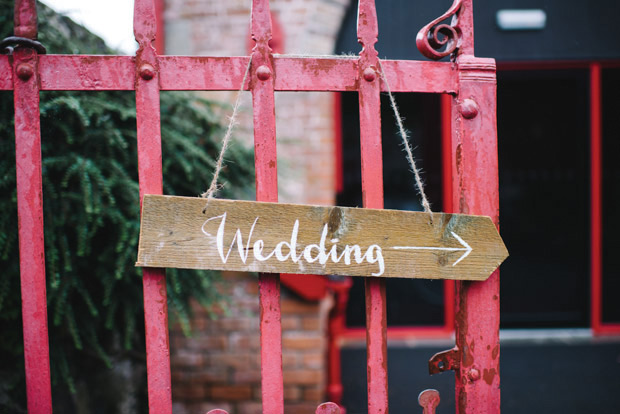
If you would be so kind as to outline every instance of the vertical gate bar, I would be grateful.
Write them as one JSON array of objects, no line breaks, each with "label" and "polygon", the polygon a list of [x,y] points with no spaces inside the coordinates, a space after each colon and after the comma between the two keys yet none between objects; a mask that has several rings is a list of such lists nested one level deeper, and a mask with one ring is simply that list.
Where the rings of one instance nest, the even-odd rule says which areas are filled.
[{"label": "vertical gate bar", "polygon": [[[358,83],[360,122],[360,142],[363,203],[365,208],[383,209],[383,188],[380,99],[380,82],[378,54],[374,47],[378,37],[378,27],[376,10],[374,0],[360,0],[358,7],[358,23],[357,28],[358,42],[363,46],[358,63]],[[385,278],[365,278],[366,306],[368,414],[388,414],[387,351]]]},{"label": "vertical gate bar", "polygon": [[[160,110],[160,98],[158,60],[153,45],[156,35],[156,17],[154,0],[136,0],[134,6],[134,34],[139,46],[136,56],[136,76],[135,80],[139,183],[140,189],[140,203],[145,194],[163,194]],[[171,381],[169,346],[167,297],[165,269],[143,268],[143,285],[145,320],[147,364],[148,401],[150,413],[172,414]]]},{"label": "vertical gate bar", "polygon": [[602,159],[601,155],[602,147],[601,122],[601,63],[591,63],[590,68],[590,149],[591,209],[590,216],[591,228],[590,233],[591,241],[590,245],[591,251],[590,267],[591,277],[591,327],[594,333],[599,333],[601,329],[602,293]]},{"label": "vertical gate bar", "polygon": [[[251,14],[251,31],[255,46],[252,52],[252,66],[251,75],[253,111],[256,187],[256,201],[277,202],[278,198],[274,85],[274,65],[269,42],[272,37],[272,24],[268,0],[253,0]],[[281,329],[280,280],[279,274],[259,274],[261,369],[261,385],[263,413],[278,414],[283,413],[282,330]]]},{"label": "vertical gate bar", "polygon": [[474,32],[473,9],[473,0],[462,0],[462,2],[458,14],[458,22],[457,24],[460,29],[460,36],[458,49],[458,53],[464,55],[474,56]]},{"label": "vertical gate bar", "polygon": [[[493,59],[482,59],[467,55],[460,55],[457,59],[459,78],[459,95],[453,99],[452,116],[454,123],[452,135],[453,203],[460,213],[490,216],[497,226],[499,218],[499,196],[497,147],[495,63]],[[456,372],[456,414],[500,413],[499,339],[499,271],[495,271],[488,280],[481,282],[462,281],[456,283],[456,344],[459,350],[459,366]]]},{"label": "vertical gate bar", "polygon": [[[16,178],[18,217],[21,293],[27,402],[28,412],[33,413],[52,413],[52,407],[46,289],[43,213],[41,141],[40,131],[38,55],[34,49],[26,48],[17,48],[13,55],[13,68],[15,124]],[[34,0],[19,0],[15,2],[14,35],[34,39],[37,35],[37,15]]]},{"label": "vertical gate bar", "polygon": [[[453,213],[452,192],[452,158],[451,135],[452,122],[451,121],[451,113],[452,97],[447,94],[440,94],[441,135],[442,167],[442,191],[443,211],[447,213]],[[454,332],[455,284],[453,280],[444,280],[443,284],[444,292],[443,296],[444,300],[444,331],[449,332]]]},{"label": "vertical gate bar", "polygon": [[165,21],[164,23],[165,0],[155,0],[155,10],[156,32],[156,36],[153,45],[158,55],[162,55],[165,54],[165,33],[164,29]]}]

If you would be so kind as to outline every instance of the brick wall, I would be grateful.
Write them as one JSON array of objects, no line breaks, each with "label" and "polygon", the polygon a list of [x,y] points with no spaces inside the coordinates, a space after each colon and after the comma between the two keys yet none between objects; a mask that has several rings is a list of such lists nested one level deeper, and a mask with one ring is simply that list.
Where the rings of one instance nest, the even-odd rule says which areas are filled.
[{"label": "brick wall", "polygon": [[[215,320],[200,306],[195,306],[194,333],[192,337],[184,336],[179,326],[172,327],[170,331],[174,410],[175,414],[202,413],[214,408],[222,408],[233,414],[261,414],[260,353],[258,317],[259,311],[257,278],[247,273],[226,273],[222,290],[230,302],[217,311]],[[330,295],[318,303],[305,302],[283,289],[282,299],[283,362],[285,409],[287,413],[312,413],[323,402],[326,377],[326,333],[327,315],[332,303]]]}]

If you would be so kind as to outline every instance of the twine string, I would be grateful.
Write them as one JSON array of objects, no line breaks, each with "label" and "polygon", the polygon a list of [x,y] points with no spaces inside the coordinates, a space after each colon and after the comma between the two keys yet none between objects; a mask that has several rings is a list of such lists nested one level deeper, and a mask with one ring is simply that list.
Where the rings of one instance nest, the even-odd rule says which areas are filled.
[{"label": "twine string", "polygon": [[232,130],[237,123],[236,119],[238,114],[241,101],[241,97],[250,71],[252,61],[252,57],[251,55],[245,71],[243,79],[234,104],[232,113],[229,119],[229,123],[226,132],[222,141],[222,146],[217,161],[213,177],[209,187],[207,191],[201,194],[202,197],[207,199],[207,204],[214,196],[220,188],[218,185],[218,180],[220,172],[223,167],[224,155],[229,145],[230,139],[232,135]]},{"label": "twine string", "polygon": [[[425,192],[423,182],[419,170],[416,165],[409,140],[409,135],[403,124],[403,120],[391,90],[381,63],[379,58],[378,63],[380,71],[380,75],[385,84],[399,132],[410,169],[414,176],[416,186],[421,199],[424,212],[430,214],[432,223],[432,211]],[[222,145],[216,165],[214,174],[208,190],[200,196],[207,199],[207,207],[209,202],[215,195],[219,189],[218,184],[219,175],[223,166],[224,155],[229,145],[230,139],[232,135],[232,131],[237,122],[236,120],[239,110],[242,95],[251,67],[252,57],[250,57],[243,79],[234,104],[232,113],[229,119],[229,123],[223,139]]]},{"label": "twine string", "polygon": [[421,178],[419,170],[416,165],[410,143],[407,130],[404,128],[403,121],[393,95],[391,91],[380,60],[379,58],[378,63],[380,70],[380,75],[385,84],[399,132],[409,165],[411,171],[414,175],[416,185],[421,198],[423,208],[425,213],[431,214],[431,222],[432,220],[432,213],[431,208],[424,190],[424,184]]}]

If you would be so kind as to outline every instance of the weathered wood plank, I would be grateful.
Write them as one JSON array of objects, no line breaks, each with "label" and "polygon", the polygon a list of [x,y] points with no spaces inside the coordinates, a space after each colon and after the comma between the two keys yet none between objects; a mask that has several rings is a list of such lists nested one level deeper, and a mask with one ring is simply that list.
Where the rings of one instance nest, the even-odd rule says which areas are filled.
[{"label": "weathered wood plank", "polygon": [[485,280],[509,255],[490,217],[455,214],[433,213],[432,220],[429,214],[418,212],[235,201],[212,199],[208,205],[205,199],[198,198],[146,195],[143,202],[142,221],[137,266],[152,267],[168,267],[243,271],[330,274],[357,276],[469,280]]}]

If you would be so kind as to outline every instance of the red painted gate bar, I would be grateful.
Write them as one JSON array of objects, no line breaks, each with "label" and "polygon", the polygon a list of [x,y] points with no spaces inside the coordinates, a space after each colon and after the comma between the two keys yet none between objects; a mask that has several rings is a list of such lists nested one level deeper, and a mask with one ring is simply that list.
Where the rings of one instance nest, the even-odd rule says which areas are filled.
[{"label": "red painted gate bar", "polygon": [[[378,24],[374,0],[360,0],[358,7],[357,36],[362,48],[358,64],[361,172],[363,204],[365,208],[383,209],[383,185],[380,104],[380,90],[379,86],[381,75],[377,52],[374,47],[378,37]],[[368,414],[388,413],[387,343],[386,327],[387,329],[385,279],[375,278],[366,278],[365,283],[367,363]]]},{"label": "red painted gate bar", "polygon": [[[151,0],[136,0],[134,6],[134,32],[139,48],[136,54],[134,75],[135,83],[139,182],[141,203],[145,194],[163,194],[162,159],[160,117],[160,103],[158,59],[153,43],[156,36],[156,22],[155,3]],[[172,412],[170,356],[169,348],[167,299],[165,270],[143,268],[143,284],[147,365],[148,400],[150,412],[167,414]]]},{"label": "red painted gate bar", "polygon": [[[268,0],[252,0],[251,30],[255,45],[250,57],[201,57],[159,56],[153,46],[163,47],[162,39],[156,39],[157,7],[161,7],[161,0],[135,0],[134,32],[140,47],[135,57],[121,56],[38,55],[31,46],[17,47],[12,56],[0,55],[0,90],[14,90],[15,102],[18,210],[20,223],[20,259],[28,404],[30,413],[52,413],[46,309],[38,90],[135,90],[136,99],[140,194],[162,194],[161,146],[159,90],[251,90],[253,106],[257,200],[277,202],[278,196],[274,91],[358,91],[359,97],[363,199],[365,208],[383,208],[383,185],[381,143],[380,92],[389,90],[396,92],[443,93],[442,108],[451,114],[442,121],[444,149],[444,173],[451,172],[452,185],[443,189],[447,196],[451,189],[453,211],[498,217],[497,152],[495,110],[495,61],[473,57],[472,0],[455,0],[449,13],[425,28],[423,39],[448,33],[446,55],[453,53],[453,62],[379,60],[374,46],[379,34],[374,0],[359,0],[357,36],[362,46],[360,57],[308,57],[274,56],[268,44],[273,33]],[[457,282],[456,309],[456,349],[451,354],[456,375],[457,413],[499,413],[499,311],[498,276],[497,271],[487,282]],[[172,413],[165,274],[163,269],[143,270],[149,404],[151,413]],[[263,413],[284,413],[279,275],[263,274],[259,278]],[[381,279],[366,279],[368,413],[388,413],[388,404],[385,282]],[[36,39],[36,12],[33,0],[16,0],[15,36]],[[439,23],[457,12],[456,29]],[[337,412],[335,405],[323,405],[316,412]],[[249,64],[250,68],[247,85],[241,85]],[[429,47],[442,46],[436,37]],[[452,315],[445,315],[449,325]]]},{"label": "red painted gate bar", "polygon": [[[27,399],[28,411],[32,413],[51,413],[52,409],[47,312],[43,223],[42,168],[40,131],[38,53],[34,48],[15,49],[13,56],[13,70],[15,117],[16,177],[17,197],[23,330]],[[34,0],[15,2],[15,36],[34,40],[37,36],[37,16],[34,7]]]},{"label": "red painted gate bar", "polygon": [[[459,97],[453,101],[452,109],[454,124],[452,136],[453,160],[453,202],[461,213],[491,216],[497,226],[499,221],[499,209],[495,93],[495,62],[491,59],[477,59],[467,55],[457,57],[460,81]],[[456,371],[456,391],[457,413],[496,413],[500,411],[499,370],[499,271],[495,271],[487,281],[475,283],[456,282],[456,344],[459,351],[458,367]]]},{"label": "red painted gate bar", "polygon": [[[251,27],[252,38],[256,43],[252,53],[252,67],[251,74],[254,132],[256,195],[257,201],[278,202],[275,116],[273,55],[268,43],[272,36],[271,17],[268,0],[252,0]],[[259,274],[261,369],[261,387],[263,412],[268,413],[280,414],[284,412],[282,357],[282,342],[280,296],[280,276],[276,274]]]}]

